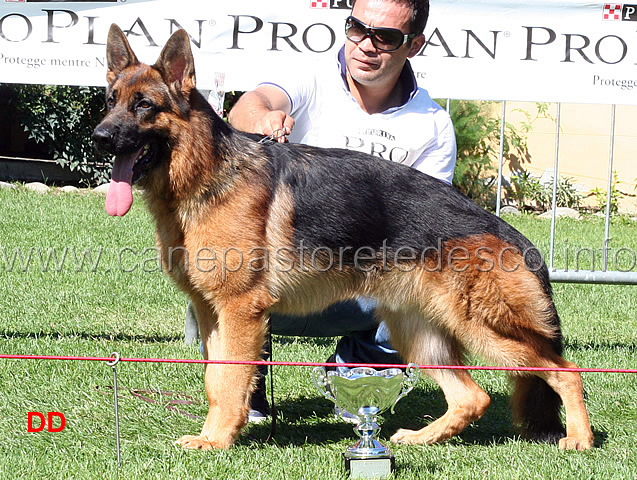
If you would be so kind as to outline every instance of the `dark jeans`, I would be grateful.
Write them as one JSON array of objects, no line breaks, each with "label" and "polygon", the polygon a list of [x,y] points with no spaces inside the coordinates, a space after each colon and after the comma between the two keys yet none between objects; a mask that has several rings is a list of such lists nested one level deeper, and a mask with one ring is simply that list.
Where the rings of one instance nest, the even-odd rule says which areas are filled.
[{"label": "dark jeans", "polygon": [[[403,360],[391,346],[389,330],[383,322],[378,324],[375,317],[376,302],[369,298],[361,298],[354,300],[341,302],[334,304],[321,312],[304,316],[300,316],[276,314],[270,316],[272,334],[287,336],[329,337],[336,336],[342,337],[337,344],[334,360],[339,363],[365,363],[388,364],[403,364]],[[260,366],[259,370],[264,376],[267,372],[267,366]],[[271,347],[266,343],[264,350],[269,352]],[[194,315],[189,304],[189,315]],[[270,355],[265,355],[263,359],[268,359]]]},{"label": "dark jeans", "polygon": [[340,302],[333,305],[321,312],[305,316],[297,316],[274,314],[270,318],[272,333],[278,335],[320,337],[341,336],[336,348],[335,361],[339,363],[359,363],[402,364],[403,360],[391,346],[389,330],[384,323],[378,324],[375,317],[376,302],[369,298],[360,298],[356,300]]}]

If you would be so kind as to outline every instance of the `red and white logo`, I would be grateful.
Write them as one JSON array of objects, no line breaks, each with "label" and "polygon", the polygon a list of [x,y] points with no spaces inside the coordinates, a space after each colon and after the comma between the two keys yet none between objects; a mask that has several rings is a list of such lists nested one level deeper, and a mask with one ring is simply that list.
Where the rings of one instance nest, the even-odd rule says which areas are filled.
[{"label": "red and white logo", "polygon": [[604,4],[603,11],[603,20],[610,20],[614,21],[617,20],[621,20],[622,10],[622,4]]},{"label": "red and white logo", "polygon": [[322,0],[311,0],[310,7],[310,8],[317,9],[324,9],[328,8],[328,1]]}]

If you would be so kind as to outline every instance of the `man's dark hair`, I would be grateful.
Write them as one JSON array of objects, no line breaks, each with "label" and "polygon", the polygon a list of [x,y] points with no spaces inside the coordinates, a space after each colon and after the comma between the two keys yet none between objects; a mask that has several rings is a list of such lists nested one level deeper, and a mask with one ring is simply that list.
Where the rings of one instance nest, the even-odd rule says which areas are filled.
[{"label": "man's dark hair", "polygon": [[[412,10],[411,29],[409,33],[413,33],[419,35],[423,33],[429,16],[429,0],[386,0],[407,5]],[[352,8],[355,4],[356,0],[353,1]]]},{"label": "man's dark hair", "polygon": [[409,5],[412,11],[411,32],[419,35],[423,33],[429,16],[429,0],[396,0]]}]

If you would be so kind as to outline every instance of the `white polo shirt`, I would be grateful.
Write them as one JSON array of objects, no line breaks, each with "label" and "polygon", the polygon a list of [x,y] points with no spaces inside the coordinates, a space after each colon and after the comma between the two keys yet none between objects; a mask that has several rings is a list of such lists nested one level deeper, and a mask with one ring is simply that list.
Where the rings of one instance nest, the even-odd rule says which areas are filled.
[{"label": "white polo shirt", "polygon": [[454,130],[449,114],[433,101],[426,90],[418,87],[409,62],[405,65],[399,81],[403,82],[405,96],[401,105],[377,114],[367,114],[350,93],[345,76],[344,49],[338,53],[338,60],[332,67],[316,71],[300,68],[294,75],[261,84],[278,86],[288,95],[292,108],[291,115],[296,122],[289,138],[291,142],[330,148],[343,148],[365,152],[392,161],[410,166],[451,184],[456,158],[456,146]]}]

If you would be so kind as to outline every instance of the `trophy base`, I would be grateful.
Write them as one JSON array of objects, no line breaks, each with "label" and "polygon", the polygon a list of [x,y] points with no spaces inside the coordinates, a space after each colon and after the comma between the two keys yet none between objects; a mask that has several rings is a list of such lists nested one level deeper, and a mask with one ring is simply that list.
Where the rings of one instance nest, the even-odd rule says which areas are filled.
[{"label": "trophy base", "polygon": [[393,455],[383,455],[364,458],[354,458],[348,457],[345,453],[345,467],[352,479],[381,479],[390,476],[395,469],[395,460]]}]

